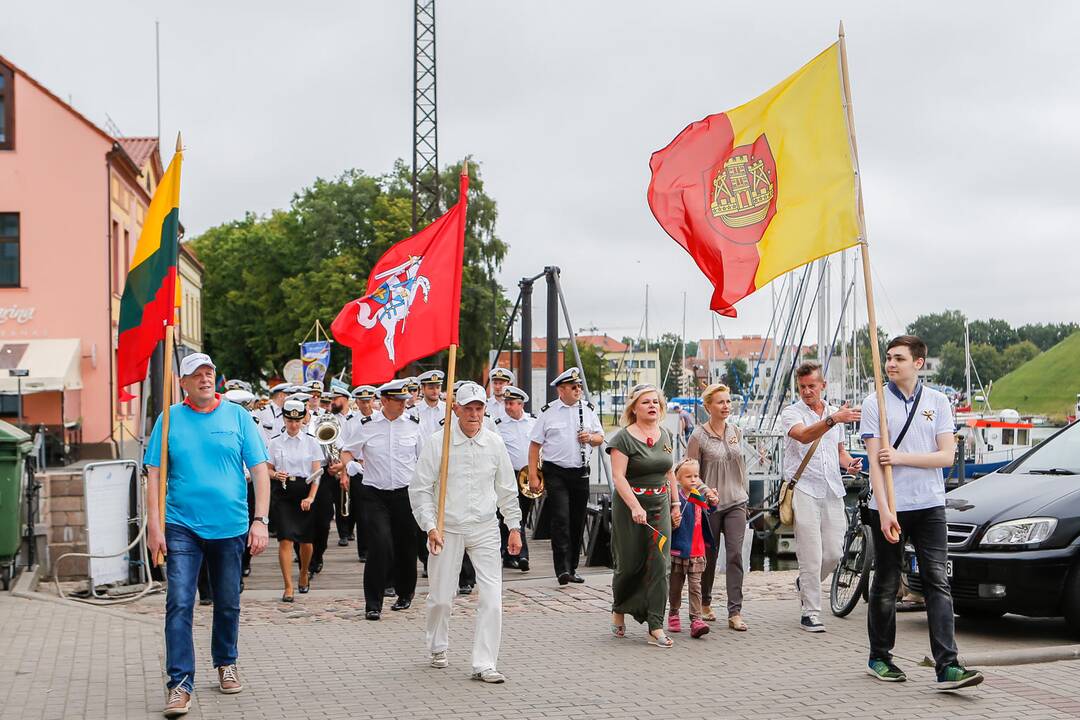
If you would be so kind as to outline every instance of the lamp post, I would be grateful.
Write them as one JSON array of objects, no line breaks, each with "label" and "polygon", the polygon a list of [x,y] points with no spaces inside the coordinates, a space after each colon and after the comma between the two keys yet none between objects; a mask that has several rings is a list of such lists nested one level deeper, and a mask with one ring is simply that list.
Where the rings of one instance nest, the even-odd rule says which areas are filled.
[{"label": "lamp post", "polygon": [[21,388],[22,378],[29,376],[29,370],[24,368],[16,368],[12,369],[9,369],[9,376],[16,377],[17,379],[17,391],[18,413],[18,424],[21,430],[23,423],[23,409]]}]

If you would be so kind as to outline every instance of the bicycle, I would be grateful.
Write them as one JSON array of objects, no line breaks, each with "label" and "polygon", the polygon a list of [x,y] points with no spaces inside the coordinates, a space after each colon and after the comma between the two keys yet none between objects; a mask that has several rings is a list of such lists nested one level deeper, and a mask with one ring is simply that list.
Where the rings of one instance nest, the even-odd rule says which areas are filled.
[{"label": "bicycle", "polygon": [[870,578],[874,565],[874,550],[872,529],[865,521],[869,516],[869,500],[872,490],[867,476],[864,472],[860,477],[867,477],[866,487],[859,491],[857,502],[846,510],[848,517],[848,524],[843,543],[843,555],[833,574],[830,593],[830,604],[832,613],[838,617],[845,617],[853,611],[860,599],[868,600]]}]

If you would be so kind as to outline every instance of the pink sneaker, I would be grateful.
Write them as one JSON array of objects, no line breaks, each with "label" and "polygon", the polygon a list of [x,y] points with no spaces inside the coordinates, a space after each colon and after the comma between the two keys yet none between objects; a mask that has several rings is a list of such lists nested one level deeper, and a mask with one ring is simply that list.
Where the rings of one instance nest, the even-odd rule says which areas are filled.
[{"label": "pink sneaker", "polygon": [[669,615],[668,622],[668,631],[674,633],[681,632],[681,623],[680,619],[678,615]]},{"label": "pink sneaker", "polygon": [[692,638],[698,638],[710,632],[710,626],[704,621],[700,619],[691,619],[690,633]]}]

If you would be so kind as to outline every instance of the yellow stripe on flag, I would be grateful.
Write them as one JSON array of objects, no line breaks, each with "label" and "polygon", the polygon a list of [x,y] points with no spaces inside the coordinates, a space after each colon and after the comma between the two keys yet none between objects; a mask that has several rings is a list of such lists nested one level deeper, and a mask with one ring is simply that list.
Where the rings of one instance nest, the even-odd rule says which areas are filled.
[{"label": "yellow stripe on flag", "polygon": [[776,168],[776,213],[757,246],[760,259],[755,275],[755,287],[759,288],[783,273],[823,256],[858,244],[859,228],[856,206],[856,181],[843,98],[839,46],[837,42],[766,93],[726,113],[734,130],[734,147],[753,143],[762,133],[766,136],[774,156]]},{"label": "yellow stripe on flag", "polygon": [[137,267],[151,256],[160,248],[162,228],[166,218],[173,210],[179,208],[181,164],[183,152],[176,152],[173,157],[154,194],[143,223],[141,232],[129,270]]}]

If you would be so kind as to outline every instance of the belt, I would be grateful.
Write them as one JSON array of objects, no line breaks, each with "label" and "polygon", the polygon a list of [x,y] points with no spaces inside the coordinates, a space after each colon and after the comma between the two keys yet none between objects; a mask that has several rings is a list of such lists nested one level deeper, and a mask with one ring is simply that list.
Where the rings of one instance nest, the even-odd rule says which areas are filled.
[{"label": "belt", "polygon": [[636,495],[659,495],[667,493],[667,486],[661,486],[657,488],[637,487],[630,486],[632,491]]},{"label": "belt", "polygon": [[542,468],[554,468],[558,470],[570,473],[579,473],[588,472],[590,468],[588,464],[582,466],[572,467],[566,467],[550,461],[543,461]]}]

